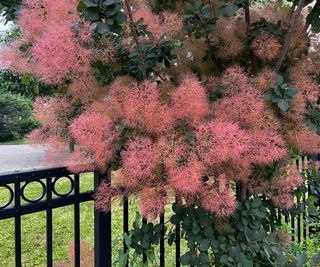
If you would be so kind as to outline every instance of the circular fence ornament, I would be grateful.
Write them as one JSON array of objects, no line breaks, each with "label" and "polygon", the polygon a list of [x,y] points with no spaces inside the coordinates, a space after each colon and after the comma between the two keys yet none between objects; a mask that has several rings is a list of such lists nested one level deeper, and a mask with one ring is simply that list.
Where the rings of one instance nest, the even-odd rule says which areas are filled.
[{"label": "circular fence ornament", "polygon": [[14,198],[14,193],[11,187],[7,185],[0,185],[0,189],[3,188],[7,189],[7,190],[9,193],[9,199],[3,204],[0,203],[0,210],[3,209],[7,208],[12,202]]},{"label": "circular fence ornament", "polygon": [[[54,194],[60,197],[64,197],[69,195],[73,192],[74,188],[74,180],[69,176],[61,176],[63,177],[58,177],[54,179],[53,184],[52,190]],[[66,192],[60,193],[62,192],[57,192],[59,191],[57,187],[58,187],[59,181],[64,181],[62,180],[67,179],[69,182],[70,183],[69,190]]]},{"label": "circular fence ornament", "polygon": [[[40,180],[36,181],[34,181],[26,182],[21,189],[21,196],[23,200],[29,203],[35,203],[41,201],[44,197],[46,193],[46,186],[44,182]],[[27,196],[25,191],[28,186],[33,183],[36,184],[40,184],[41,186],[42,191],[40,195],[35,199],[31,199]]]}]

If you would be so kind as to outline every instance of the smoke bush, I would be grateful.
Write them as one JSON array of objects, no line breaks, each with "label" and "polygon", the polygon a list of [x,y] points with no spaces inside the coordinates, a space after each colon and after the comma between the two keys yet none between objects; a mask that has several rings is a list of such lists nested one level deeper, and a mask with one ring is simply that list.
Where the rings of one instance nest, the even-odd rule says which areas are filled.
[{"label": "smoke bush", "polygon": [[[277,206],[288,209],[293,206],[292,193],[301,183],[300,174],[292,167],[281,168],[279,176],[270,177],[270,166],[276,171],[279,161],[290,167],[290,151],[295,148],[307,153],[320,153],[320,136],[305,125],[304,120],[308,113],[307,105],[316,105],[320,94],[317,72],[319,60],[314,56],[307,60],[308,42],[296,42],[300,38],[306,38],[304,21],[300,18],[297,23],[298,30],[293,32],[293,41],[289,46],[289,52],[285,54],[285,63],[276,68],[290,23],[290,11],[269,6],[259,9],[252,5],[251,24],[246,12],[238,12],[236,16],[224,13],[220,3],[212,3],[213,10],[203,4],[196,13],[190,5],[182,6],[176,1],[120,1],[116,4],[111,1],[99,1],[99,6],[89,7],[91,1],[84,1],[77,11],[78,1],[68,0],[23,0],[18,22],[22,32],[22,39],[14,42],[1,53],[1,65],[16,72],[33,74],[40,80],[57,87],[53,97],[39,97],[34,104],[34,117],[43,125],[29,136],[32,143],[51,144],[50,149],[59,150],[69,144],[74,152],[62,159],[72,172],[93,171],[117,171],[116,183],[101,184],[96,193],[97,207],[105,211],[109,210],[112,197],[116,195],[137,195],[140,199],[140,208],[143,216],[151,220],[159,216],[173,195],[182,203],[195,206],[201,206],[219,218],[231,215],[236,209],[237,201],[232,188],[235,183],[246,193],[247,187],[253,195],[262,194]],[[283,88],[289,94],[284,97],[276,89]],[[268,100],[264,95],[269,93],[279,94]],[[215,28],[212,22],[212,15],[218,19]]]}]

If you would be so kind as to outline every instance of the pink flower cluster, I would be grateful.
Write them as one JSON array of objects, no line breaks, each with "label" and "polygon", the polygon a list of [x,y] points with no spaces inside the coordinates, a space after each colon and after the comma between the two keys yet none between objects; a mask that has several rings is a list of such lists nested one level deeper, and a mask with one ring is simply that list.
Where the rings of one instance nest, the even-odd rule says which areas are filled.
[{"label": "pink flower cluster", "polygon": [[92,30],[88,29],[86,22],[82,27],[77,29],[78,33],[75,33],[76,23],[80,18],[79,14],[76,11],[77,1],[69,0],[59,0],[55,1],[47,0],[42,1],[36,0],[23,0],[23,9],[21,9],[18,23],[24,34],[22,39],[14,42],[1,53],[1,60],[4,66],[18,72],[30,73],[36,75],[48,84],[61,84],[72,73],[87,72],[90,67],[90,57],[92,53],[89,49],[84,48],[80,43],[84,39],[89,40],[92,35]]},{"label": "pink flower cluster", "polygon": [[74,39],[73,33],[71,28],[65,25],[56,25],[58,26],[49,28],[40,38],[36,38],[33,46],[30,51],[33,59],[36,70],[35,70],[41,78],[49,84],[59,84],[66,78],[69,73],[73,71],[85,72],[87,69],[89,64],[88,59],[92,52],[81,47]]},{"label": "pink flower cluster", "polygon": [[268,33],[264,32],[263,32],[253,41],[252,46],[253,51],[256,56],[263,60],[274,60],[279,54],[281,47],[281,45],[279,41]]},{"label": "pink flower cluster", "polygon": [[292,165],[288,167],[283,167],[279,169],[280,175],[275,177],[271,185],[271,192],[272,196],[271,198],[274,204],[280,208],[284,208],[288,209],[292,207],[294,203],[293,201],[293,197],[291,194],[292,191],[302,185],[303,181],[300,173],[296,166]]},{"label": "pink flower cluster", "polygon": [[23,0],[24,7],[21,9],[18,24],[22,31],[26,34],[32,38],[39,37],[48,30],[48,27],[56,26],[58,24],[62,25],[66,25],[71,23],[75,23],[79,19],[79,14],[76,13],[77,1],[73,0],[58,0],[54,1],[48,0]]},{"label": "pink flower cluster", "polygon": [[157,145],[152,142],[150,138],[137,138],[130,141],[128,145],[128,149],[123,154],[122,174],[119,179],[122,183],[124,185],[129,188],[135,188],[147,183],[150,178],[157,167],[161,162],[161,156],[158,149]]},{"label": "pink flower cluster", "polygon": [[88,112],[81,115],[71,124],[70,129],[72,136],[91,157],[93,158],[96,168],[102,172],[104,172],[108,166],[109,161],[110,162],[114,155],[115,148],[114,143],[118,137],[119,133],[115,127],[112,121],[109,117],[105,116],[101,116],[101,114],[92,112]]},{"label": "pink flower cluster", "polygon": [[198,154],[205,165],[209,166],[230,160],[233,161],[241,161],[242,159],[241,155],[242,155],[248,151],[248,140],[247,133],[241,129],[237,124],[229,122],[225,122],[216,120],[210,122],[202,124],[197,128],[195,133],[196,141],[196,147]]},{"label": "pink flower cluster", "polygon": [[172,113],[170,109],[166,105],[162,105],[159,99],[159,95],[156,84],[146,81],[140,84],[136,84],[129,89],[124,97],[124,118],[128,126],[133,128],[137,128],[141,127],[145,129],[149,133],[159,134],[168,131],[172,127],[173,123]]},{"label": "pink flower cluster", "polygon": [[227,180],[224,175],[220,175],[216,180],[213,188],[204,188],[201,193],[201,202],[204,208],[212,212],[219,217],[225,217],[231,215],[235,210],[237,206],[237,203],[235,198],[234,193],[230,187]]},{"label": "pink flower cluster", "polygon": [[201,121],[208,113],[208,108],[207,97],[205,92],[205,88],[200,84],[199,80],[192,76],[187,76],[182,79],[181,83],[178,87],[174,93],[173,98],[173,111],[174,115],[177,120],[183,120],[188,123],[195,124]]},{"label": "pink flower cluster", "polygon": [[164,212],[165,205],[167,204],[167,195],[165,191],[163,189],[159,188],[151,188],[147,187],[140,191],[139,196],[140,202],[139,204],[141,213],[143,217],[149,220],[155,220],[160,214]]},{"label": "pink flower cluster", "polygon": [[161,15],[157,15],[153,13],[149,8],[143,5],[134,11],[134,21],[138,21],[142,19],[144,23],[147,27],[147,30],[152,33],[153,37],[154,37],[158,40],[160,37],[165,36],[169,37],[173,35],[181,30],[183,25],[181,18],[181,16],[175,13],[165,12]]}]

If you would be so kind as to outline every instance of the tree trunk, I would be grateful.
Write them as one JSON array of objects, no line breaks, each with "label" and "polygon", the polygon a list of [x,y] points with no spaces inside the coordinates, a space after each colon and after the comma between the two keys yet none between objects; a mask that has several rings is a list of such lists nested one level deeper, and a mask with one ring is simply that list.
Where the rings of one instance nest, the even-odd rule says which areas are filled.
[{"label": "tree trunk", "polygon": [[280,56],[275,68],[275,72],[278,73],[285,59],[289,49],[293,33],[296,27],[301,11],[305,4],[305,0],[300,0],[298,5],[294,13],[291,18],[290,26],[288,32],[286,36],[284,45],[280,53]]}]

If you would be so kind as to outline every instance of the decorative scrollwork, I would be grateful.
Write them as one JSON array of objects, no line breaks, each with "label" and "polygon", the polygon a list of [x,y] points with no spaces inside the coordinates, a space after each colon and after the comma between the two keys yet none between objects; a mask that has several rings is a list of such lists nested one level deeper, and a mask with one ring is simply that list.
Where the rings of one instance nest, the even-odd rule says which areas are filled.
[{"label": "decorative scrollwork", "polygon": [[[44,197],[46,193],[46,186],[44,182],[40,180],[36,180],[38,181],[34,181],[26,182],[21,189],[21,195],[22,199],[29,203],[35,203],[41,201]],[[39,183],[41,185],[42,189],[42,191],[39,197],[33,200],[25,196],[25,190],[28,185],[32,183]]]},{"label": "decorative scrollwork", "polygon": [[[74,181],[71,177],[67,175],[67,176],[58,177],[54,179],[53,184],[52,190],[54,194],[60,197],[64,197],[69,195],[73,192],[74,188]],[[65,178],[69,180],[70,184],[69,190],[65,193],[59,193],[56,188],[57,182],[62,179]]]},{"label": "decorative scrollwork", "polygon": [[5,204],[1,205],[0,206],[0,210],[3,209],[7,208],[12,202],[14,198],[14,194],[13,190],[10,186],[6,185],[0,185],[0,189],[2,186],[2,188],[6,188],[9,192],[10,196],[8,201]]}]

